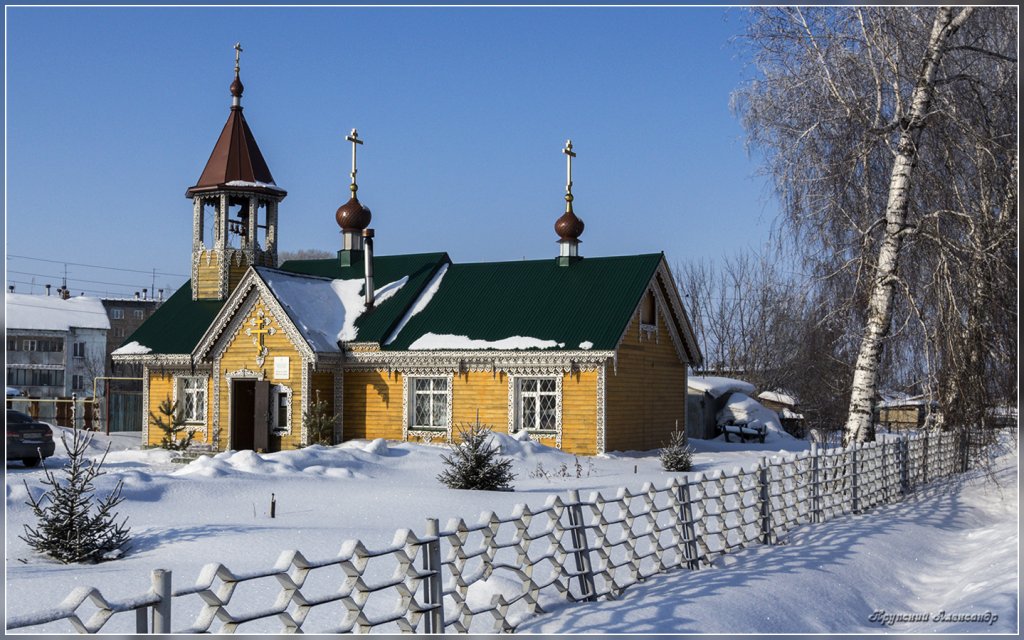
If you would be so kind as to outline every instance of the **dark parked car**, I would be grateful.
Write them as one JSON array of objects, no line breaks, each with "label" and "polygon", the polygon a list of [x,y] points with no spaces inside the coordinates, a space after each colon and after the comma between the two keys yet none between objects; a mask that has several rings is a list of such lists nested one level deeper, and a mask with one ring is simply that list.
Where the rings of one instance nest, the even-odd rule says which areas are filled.
[{"label": "dark parked car", "polygon": [[8,409],[6,419],[6,460],[20,459],[26,467],[33,467],[39,464],[41,460],[54,455],[55,445],[50,427],[46,424],[38,422],[28,415],[19,411]]}]

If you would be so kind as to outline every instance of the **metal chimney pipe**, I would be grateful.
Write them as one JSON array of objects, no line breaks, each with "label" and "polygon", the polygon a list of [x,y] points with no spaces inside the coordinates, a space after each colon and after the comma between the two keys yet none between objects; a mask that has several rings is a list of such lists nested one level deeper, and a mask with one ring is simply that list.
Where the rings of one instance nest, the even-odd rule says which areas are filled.
[{"label": "metal chimney pipe", "polygon": [[366,307],[373,307],[374,303],[373,257],[373,244],[374,230],[369,228],[362,231],[362,236],[364,240],[365,293],[365,299]]},{"label": "metal chimney pipe", "polygon": [[134,295],[135,300],[139,300],[140,298],[140,294],[137,290]]},{"label": "metal chimney pipe", "polygon": [[46,294],[48,298],[51,294],[51,284],[45,284]]},{"label": "metal chimney pipe", "polygon": [[143,297],[142,295],[143,299],[144,300],[148,299],[148,290],[147,288],[143,288],[142,291]]},{"label": "metal chimney pipe", "polygon": [[15,285],[11,284],[13,285],[9,285],[9,291],[10,293],[14,293],[15,291]]}]

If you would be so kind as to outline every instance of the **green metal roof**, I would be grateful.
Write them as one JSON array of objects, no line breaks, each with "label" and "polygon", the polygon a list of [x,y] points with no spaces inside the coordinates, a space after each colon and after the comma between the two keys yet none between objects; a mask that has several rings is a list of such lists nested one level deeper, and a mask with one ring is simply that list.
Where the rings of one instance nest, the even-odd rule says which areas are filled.
[{"label": "green metal roof", "polygon": [[183,285],[169,298],[137,329],[125,340],[124,344],[135,342],[152,350],[147,355],[166,354],[190,354],[226,301],[212,300],[192,300],[191,280]]},{"label": "green metal roof", "polygon": [[589,341],[595,350],[611,350],[615,348],[662,258],[662,253],[633,256],[586,258],[566,267],[558,266],[556,259],[525,261],[450,265],[437,292],[423,311],[413,316],[392,343],[381,346],[390,350],[404,350],[425,334],[466,336],[475,340],[496,341],[518,336],[547,340],[562,344],[561,349],[576,350]]},{"label": "green metal roof", "polygon": [[[562,345],[559,349],[576,350],[589,341],[593,350],[613,350],[663,256],[659,254],[613,257],[586,258],[566,267],[558,266],[556,259],[452,265],[446,252],[374,257],[374,272],[376,288],[408,276],[408,281],[392,297],[357,318],[358,342],[378,342],[387,350],[404,350],[425,334],[465,336],[473,340],[496,341],[517,336],[553,341]],[[151,348],[150,354],[190,354],[223,306],[225,301],[193,300],[189,280],[126,340]],[[343,268],[336,258],[321,260],[298,260],[285,262],[279,270],[302,275],[345,280],[365,277],[362,263]],[[443,265],[449,266],[430,302],[421,311],[411,317],[391,344],[385,343]]]}]

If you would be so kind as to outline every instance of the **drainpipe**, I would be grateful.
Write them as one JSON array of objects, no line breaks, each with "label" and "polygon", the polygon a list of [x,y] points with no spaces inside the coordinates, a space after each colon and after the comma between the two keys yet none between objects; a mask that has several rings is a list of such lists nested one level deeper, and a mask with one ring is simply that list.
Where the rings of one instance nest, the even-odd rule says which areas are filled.
[{"label": "drainpipe", "polygon": [[364,240],[365,292],[365,302],[367,308],[372,308],[374,304],[373,256],[373,244],[374,230],[369,228],[362,231],[362,236]]}]

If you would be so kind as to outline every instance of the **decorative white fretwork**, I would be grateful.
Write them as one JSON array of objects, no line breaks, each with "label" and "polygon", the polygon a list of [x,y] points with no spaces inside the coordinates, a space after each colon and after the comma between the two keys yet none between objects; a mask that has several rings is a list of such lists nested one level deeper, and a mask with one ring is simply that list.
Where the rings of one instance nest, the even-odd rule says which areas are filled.
[{"label": "decorative white fretwork", "polygon": [[[562,417],[563,375],[555,371],[554,374],[521,376],[517,375],[508,375],[508,434],[514,434],[518,429],[520,418],[520,393],[521,381],[529,379],[546,379],[555,381],[555,412],[556,426],[554,435],[556,448],[561,449],[562,443]],[[552,437],[549,432],[539,432],[537,437]],[[535,432],[531,429],[526,429],[532,436]]]},{"label": "decorative white fretwork", "polygon": [[208,413],[210,409],[210,403],[207,394],[209,376],[188,374],[174,375],[172,387],[172,403],[179,407],[185,414],[188,418],[188,412],[186,408],[183,404],[179,405],[179,400],[185,401],[188,399],[179,397],[186,380],[190,379],[199,380],[202,387],[203,420],[199,421],[188,421],[187,428],[193,432],[201,433],[204,441],[208,439]]},{"label": "decorative white fretwork", "polygon": [[339,367],[333,374],[334,413],[335,417],[334,433],[333,444],[340,444],[344,438],[344,375],[343,370]]},{"label": "decorative white fretwork", "polygon": [[602,365],[597,371],[597,390],[596,445],[596,450],[598,454],[603,454],[606,450],[606,429],[605,425],[606,407],[606,366]]},{"label": "decorative white fretwork", "polygon": [[[292,396],[293,392],[290,386],[283,384],[276,384],[271,387],[273,404],[272,415],[274,420],[271,430],[272,434],[279,437],[288,436],[291,432],[293,423],[292,416]],[[284,427],[279,426],[279,414],[280,410],[279,395],[283,393],[288,397],[285,404],[286,418]]]},{"label": "decorative white fretwork", "polygon": [[410,380],[423,379],[429,376],[416,374],[411,376],[400,371],[403,381],[402,397],[403,431],[402,441],[408,441],[411,436],[416,437],[427,443],[431,443],[435,439],[443,436],[444,442],[448,443],[452,442],[453,423],[453,404],[452,400],[454,372],[449,372],[445,374],[430,376],[447,380],[446,407],[447,417],[444,431],[416,428],[413,424],[414,420],[415,406],[413,395],[415,384],[410,387]]},{"label": "decorative white fretwork", "polygon": [[[308,415],[311,403],[310,392],[313,365],[304,359],[301,368],[301,416]],[[305,419],[300,419],[300,446],[304,447],[309,445],[308,428]]]}]

